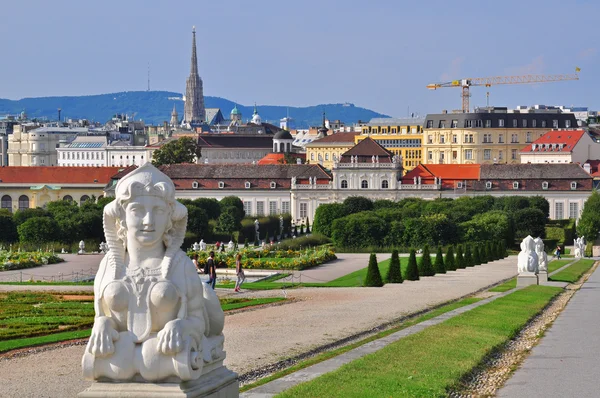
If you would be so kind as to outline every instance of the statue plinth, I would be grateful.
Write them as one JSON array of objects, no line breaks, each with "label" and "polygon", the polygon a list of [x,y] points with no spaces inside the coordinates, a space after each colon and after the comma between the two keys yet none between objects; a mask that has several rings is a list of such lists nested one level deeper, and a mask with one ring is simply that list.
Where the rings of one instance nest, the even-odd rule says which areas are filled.
[{"label": "statue plinth", "polygon": [[94,382],[91,387],[78,394],[79,398],[155,398],[194,398],[198,397],[209,398],[228,398],[239,397],[239,383],[237,379],[237,374],[223,366],[204,374],[198,379],[186,382],[178,383],[142,383]]},{"label": "statue plinth", "polygon": [[538,275],[534,273],[530,272],[523,272],[525,273],[520,273],[517,278],[517,287],[525,287],[531,285],[537,285],[538,283]]},{"label": "statue plinth", "polygon": [[548,282],[548,275],[547,271],[540,271],[538,274],[538,284],[540,284]]}]

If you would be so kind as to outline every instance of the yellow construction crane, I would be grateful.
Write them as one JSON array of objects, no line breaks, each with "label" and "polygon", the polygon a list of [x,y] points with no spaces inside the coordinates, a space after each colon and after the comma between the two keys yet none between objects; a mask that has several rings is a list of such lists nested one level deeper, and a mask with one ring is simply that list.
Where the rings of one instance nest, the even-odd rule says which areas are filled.
[{"label": "yellow construction crane", "polygon": [[544,75],[531,75],[509,76],[502,76],[478,78],[470,78],[455,80],[443,83],[434,83],[427,85],[427,89],[435,90],[439,88],[454,87],[458,87],[462,88],[462,111],[468,114],[469,108],[470,86],[482,86],[489,87],[493,85],[514,84],[522,84],[541,83],[561,81],[572,80],[579,80],[578,72],[581,70],[576,67],[576,73],[572,74]]}]

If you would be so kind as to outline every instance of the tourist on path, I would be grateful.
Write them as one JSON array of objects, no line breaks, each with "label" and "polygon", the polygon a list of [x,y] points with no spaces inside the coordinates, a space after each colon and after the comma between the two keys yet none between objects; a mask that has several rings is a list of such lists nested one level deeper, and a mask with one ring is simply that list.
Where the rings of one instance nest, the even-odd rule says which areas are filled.
[{"label": "tourist on path", "polygon": [[207,263],[205,268],[204,273],[209,275],[209,279],[207,283],[214,289],[215,289],[216,281],[217,277],[216,272],[216,267],[214,259],[214,251],[211,251],[207,260]]},{"label": "tourist on path", "polygon": [[203,272],[200,268],[198,261],[198,254],[194,253],[192,257],[192,261],[194,265],[199,272]]},{"label": "tourist on path", "polygon": [[561,247],[559,246],[557,246],[556,251],[556,255],[557,259],[559,259],[560,261],[561,255]]},{"label": "tourist on path", "polygon": [[235,288],[235,292],[239,292],[242,284],[245,280],[245,275],[243,269],[242,270],[241,259],[242,256],[239,252],[236,257],[236,268],[237,280]]}]

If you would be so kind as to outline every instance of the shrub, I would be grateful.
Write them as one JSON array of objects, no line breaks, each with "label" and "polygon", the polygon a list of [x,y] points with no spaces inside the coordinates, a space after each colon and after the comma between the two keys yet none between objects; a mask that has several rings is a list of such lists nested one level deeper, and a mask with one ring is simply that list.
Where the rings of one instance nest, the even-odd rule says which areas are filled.
[{"label": "shrub", "polygon": [[452,246],[448,246],[447,252],[444,263],[445,267],[445,269],[449,271],[453,271],[457,269],[456,264],[456,262],[454,256],[454,251]]},{"label": "shrub", "polygon": [[309,234],[311,232],[310,227],[310,225],[308,217],[306,219],[306,234]]},{"label": "shrub", "polygon": [[516,233],[516,238],[523,238],[529,235],[533,237],[538,237],[545,238],[545,226],[547,218],[543,211],[536,208],[525,208],[514,212],[514,216]]},{"label": "shrub", "polygon": [[470,244],[467,244],[466,247],[464,257],[464,265],[467,267],[471,267],[475,265],[474,263]]},{"label": "shrub", "polygon": [[358,248],[368,246],[381,246],[389,226],[384,220],[369,212],[352,214],[334,221],[332,228],[332,239],[337,248]]},{"label": "shrub", "polygon": [[461,245],[460,244],[457,248],[456,253],[456,268],[458,269],[462,269],[466,268],[465,260],[463,254],[463,249]]},{"label": "shrub", "polygon": [[411,248],[408,263],[408,267],[407,265],[406,275],[405,279],[407,280],[414,281],[419,280],[419,272],[417,264],[415,250]]},{"label": "shrub", "polygon": [[494,261],[494,258],[491,246],[491,244],[488,240],[485,244],[485,250],[486,258],[486,262]]},{"label": "shrub", "polygon": [[387,283],[402,283],[403,281],[401,271],[401,266],[399,257],[398,250],[393,250],[391,255],[390,264],[387,275],[386,279]]},{"label": "shrub", "polygon": [[338,203],[333,203],[331,204],[323,204],[319,205],[315,212],[314,220],[313,225],[313,231],[323,234],[326,236],[331,237],[332,231],[332,227],[334,220],[341,218],[347,215],[344,204]]},{"label": "shrub", "polygon": [[13,220],[12,216],[9,212],[9,214],[0,214],[0,242],[10,243],[15,242],[18,240],[17,226]]},{"label": "shrub", "polygon": [[434,266],[435,273],[442,273],[442,274],[446,273],[446,270],[444,264],[442,249],[441,247],[438,247],[435,261]]},{"label": "shrub", "polygon": [[369,287],[382,287],[383,283],[379,269],[377,261],[376,254],[375,253],[371,253],[368,266],[367,274],[365,279],[364,286]]},{"label": "shrub", "polygon": [[285,239],[278,244],[277,248],[281,250],[297,250],[301,248],[307,248],[314,247],[330,243],[332,241],[327,237],[318,233],[314,233],[309,236],[304,236],[296,238]]},{"label": "shrub", "polygon": [[473,253],[473,263],[474,265],[478,265],[482,264],[482,258],[481,253],[480,246],[481,245],[477,244],[474,246]]},{"label": "shrub", "polygon": [[373,209],[373,204],[372,200],[365,197],[357,196],[351,196],[344,200],[343,204],[345,208],[346,214],[350,214],[357,213],[364,211],[368,211]]},{"label": "shrub", "polygon": [[419,265],[419,276],[434,276],[435,274],[431,261],[429,246],[425,245],[423,249],[422,257],[421,257]]},{"label": "shrub", "polygon": [[18,227],[19,240],[22,242],[42,243],[54,241],[60,232],[56,221],[49,217],[34,217],[28,219],[20,225]]}]

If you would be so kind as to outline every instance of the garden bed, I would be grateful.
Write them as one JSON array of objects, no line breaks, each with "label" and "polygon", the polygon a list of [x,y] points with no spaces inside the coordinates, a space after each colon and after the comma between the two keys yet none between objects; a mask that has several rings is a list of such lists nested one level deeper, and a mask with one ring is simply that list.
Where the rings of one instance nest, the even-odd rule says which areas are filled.
[{"label": "garden bed", "polygon": [[36,267],[49,264],[53,264],[63,262],[64,260],[55,254],[48,252],[24,252],[4,251],[0,251],[0,271],[6,271],[30,268]]}]

